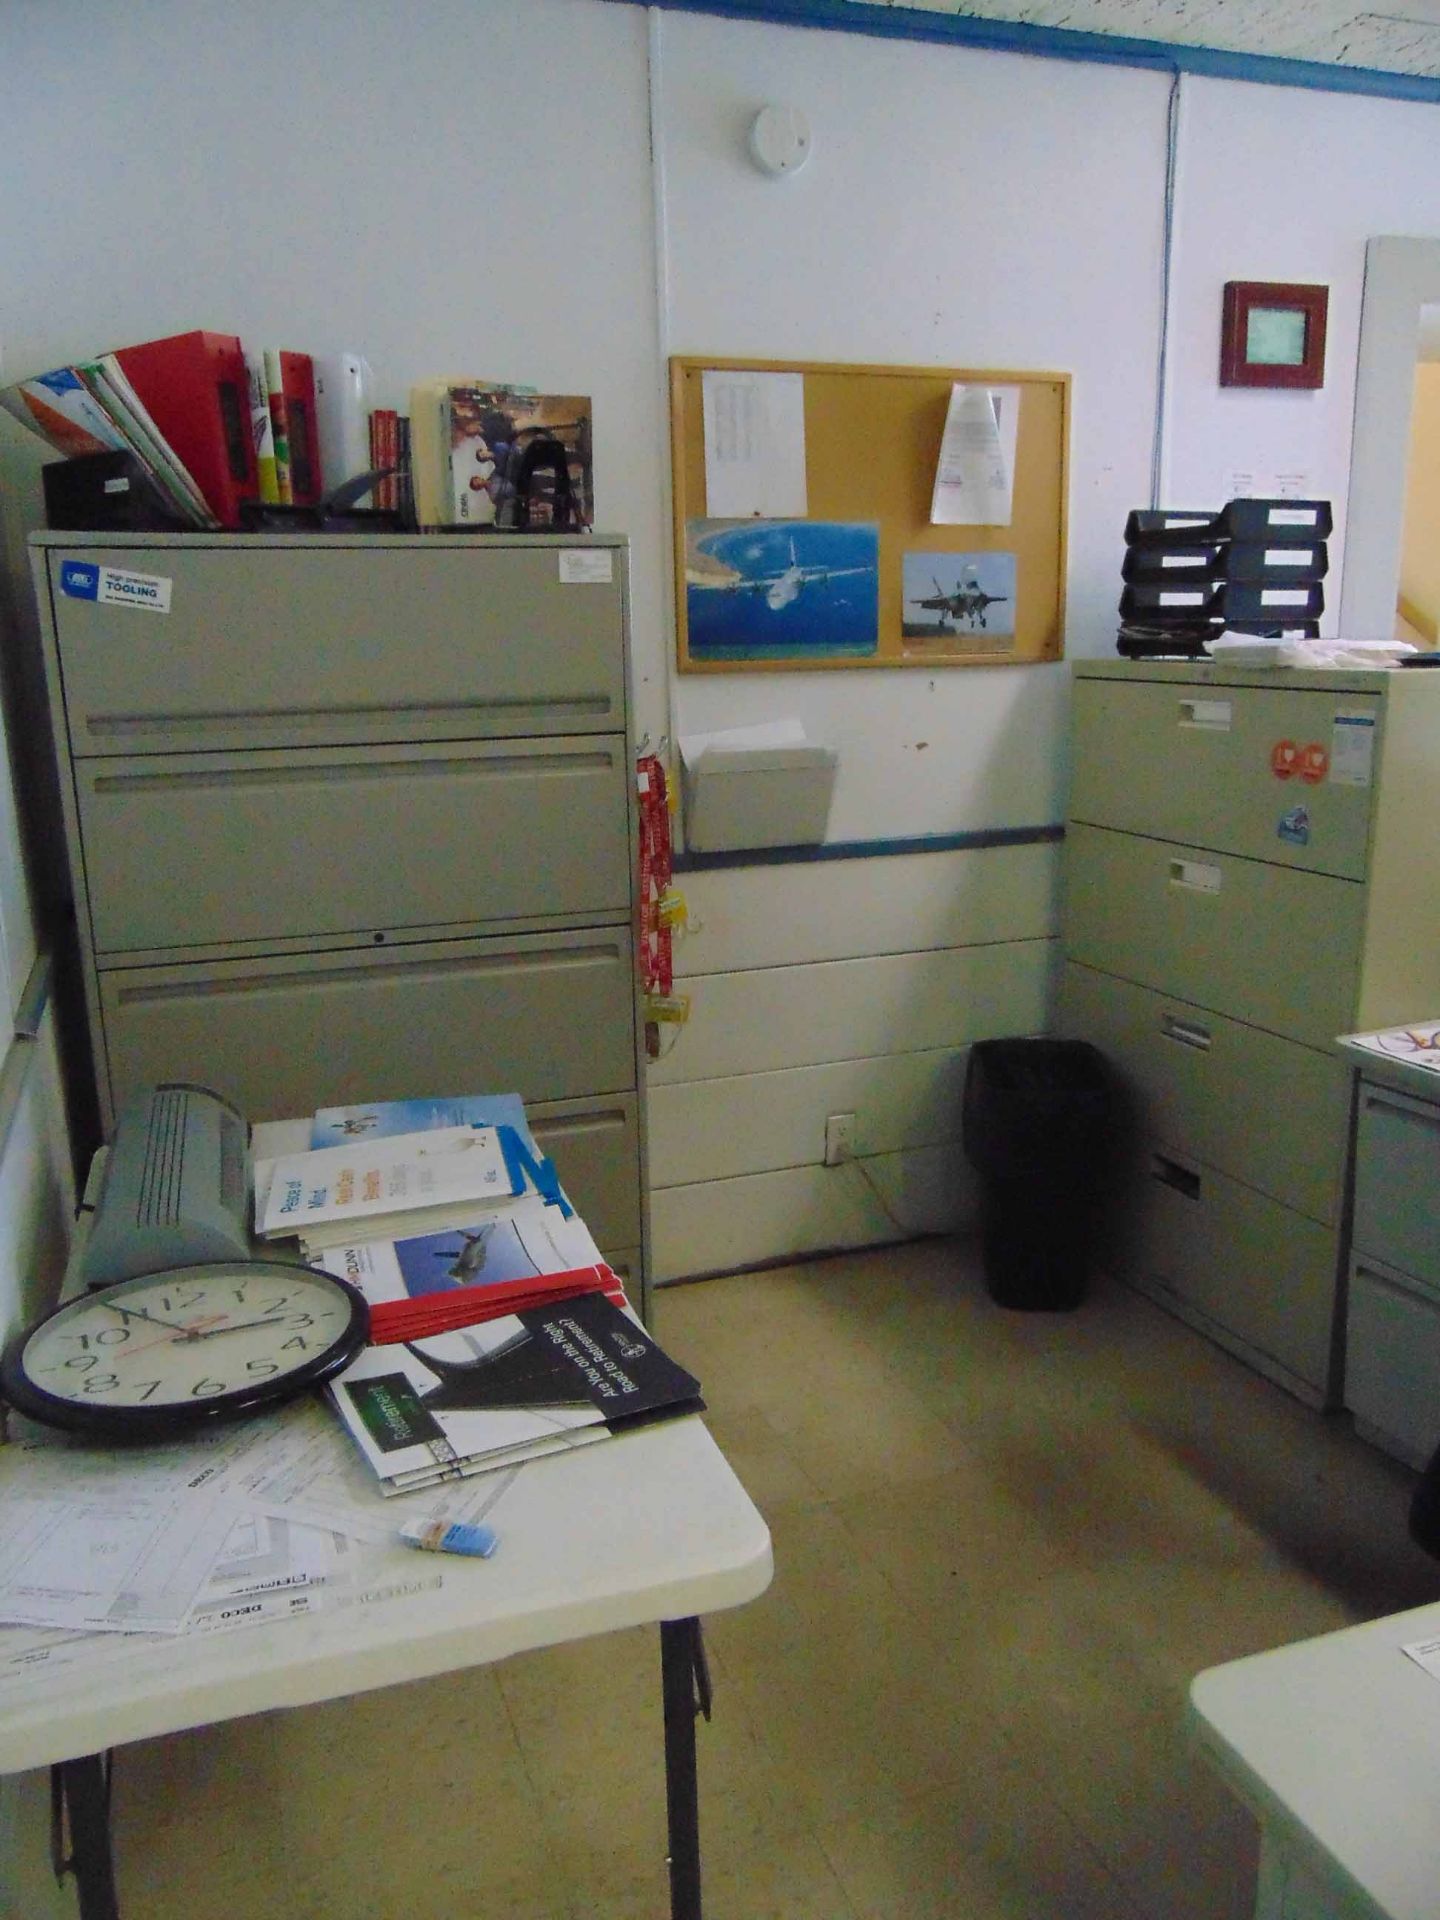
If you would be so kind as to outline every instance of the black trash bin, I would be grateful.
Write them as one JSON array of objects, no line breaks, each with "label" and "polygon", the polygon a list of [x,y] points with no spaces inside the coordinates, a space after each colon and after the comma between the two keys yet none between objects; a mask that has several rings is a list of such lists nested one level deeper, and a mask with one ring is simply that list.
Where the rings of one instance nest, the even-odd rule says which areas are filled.
[{"label": "black trash bin", "polygon": [[1112,1129],[1114,1102],[1104,1057],[1089,1042],[1043,1038],[985,1040],[972,1045],[964,1090],[962,1137],[966,1157],[980,1176],[981,1245],[987,1290],[1001,1306],[1031,1310],[1069,1310],[1079,1305],[1086,1292],[1097,1197]]}]

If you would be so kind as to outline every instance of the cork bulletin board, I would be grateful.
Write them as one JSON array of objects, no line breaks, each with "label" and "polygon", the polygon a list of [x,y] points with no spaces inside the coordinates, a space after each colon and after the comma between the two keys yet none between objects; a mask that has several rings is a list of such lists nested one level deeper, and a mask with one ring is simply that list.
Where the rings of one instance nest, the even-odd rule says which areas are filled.
[{"label": "cork bulletin board", "polygon": [[[1059,659],[1063,642],[1070,381],[1064,373],[830,364],[680,356],[670,361],[678,668],[690,672],[1019,665]],[[780,383],[793,406],[782,437],[798,473],[788,512],[712,513],[707,489],[706,375],[794,375]],[[937,472],[955,388],[992,400],[1005,450],[1008,519],[984,524],[936,524],[932,519]]]}]

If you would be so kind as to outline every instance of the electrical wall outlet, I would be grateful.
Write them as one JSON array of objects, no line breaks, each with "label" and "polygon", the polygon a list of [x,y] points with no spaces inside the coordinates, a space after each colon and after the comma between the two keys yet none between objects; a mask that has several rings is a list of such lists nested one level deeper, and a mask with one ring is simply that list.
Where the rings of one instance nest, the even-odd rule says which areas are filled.
[{"label": "electrical wall outlet", "polygon": [[824,1165],[835,1166],[853,1158],[855,1150],[856,1113],[833,1113],[826,1119]]}]

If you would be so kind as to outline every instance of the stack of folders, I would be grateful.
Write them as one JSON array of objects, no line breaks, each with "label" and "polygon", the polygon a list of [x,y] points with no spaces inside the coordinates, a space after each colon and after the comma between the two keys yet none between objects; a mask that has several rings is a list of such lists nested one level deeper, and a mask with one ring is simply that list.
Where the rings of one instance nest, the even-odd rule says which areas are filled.
[{"label": "stack of folders", "polygon": [[[246,352],[237,336],[195,329],[60,366],[0,390],[0,404],[69,460],[123,455],[169,521],[188,529],[240,528],[246,503],[314,506],[324,493],[321,442],[343,447],[346,414],[363,422],[367,393],[357,356],[339,356],[351,378],[341,378],[332,360],[316,364],[308,354],[272,349]],[[99,484],[112,494],[122,484],[112,467]],[[63,476],[56,497],[74,498],[73,476]]]},{"label": "stack of folders", "polygon": [[371,1305],[371,1342],[326,1392],[386,1494],[407,1492],[600,1441],[627,1428],[702,1408],[698,1381],[663,1353],[628,1307],[623,1287],[564,1194],[552,1164],[536,1146],[516,1095],[445,1101],[388,1103],[320,1111],[311,1138],[346,1143],[256,1166],[256,1218],[263,1235],[299,1235],[305,1256],[355,1285]]},{"label": "stack of folders", "polygon": [[1224,631],[1278,640],[1315,638],[1324,602],[1322,581],[1328,567],[1326,539],[1331,527],[1331,507],[1325,500],[1234,498],[1222,510],[1139,509],[1127,517],[1118,652],[1133,657],[1200,657]]}]

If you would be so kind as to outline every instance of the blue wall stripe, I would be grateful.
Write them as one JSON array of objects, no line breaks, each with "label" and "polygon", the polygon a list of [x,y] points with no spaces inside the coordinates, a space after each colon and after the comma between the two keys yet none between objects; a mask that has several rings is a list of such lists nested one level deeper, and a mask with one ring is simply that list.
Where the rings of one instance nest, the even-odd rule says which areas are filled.
[{"label": "blue wall stripe", "polygon": [[856,0],[651,0],[651,4],[670,10],[691,11],[733,18],[937,43],[1050,58],[1192,73],[1218,78],[1431,103],[1440,102],[1440,78],[1165,42],[1063,28],[931,12],[915,8],[858,4]]},{"label": "blue wall stripe", "polygon": [[900,838],[865,840],[711,852],[692,850],[675,853],[674,873],[730,868],[872,858],[1052,842],[1064,837],[1062,824],[1027,827],[986,829]]}]

